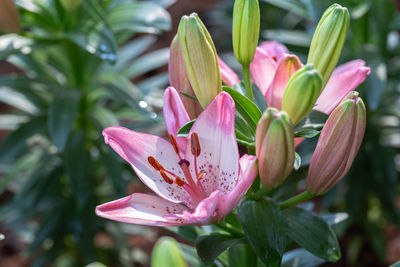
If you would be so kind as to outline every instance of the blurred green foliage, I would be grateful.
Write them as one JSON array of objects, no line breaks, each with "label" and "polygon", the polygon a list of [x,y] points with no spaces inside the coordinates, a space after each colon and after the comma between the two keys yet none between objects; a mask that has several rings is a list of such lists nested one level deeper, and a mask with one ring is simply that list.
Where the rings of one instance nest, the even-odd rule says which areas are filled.
[{"label": "blurred green foliage", "polygon": [[[128,246],[123,237],[119,236],[115,247],[98,247],[94,242],[96,234],[105,230],[104,220],[95,216],[94,209],[98,204],[125,194],[127,182],[132,179],[132,172],[122,169],[122,161],[114,155],[104,143],[101,132],[104,127],[123,124],[133,129],[158,127],[162,90],[168,81],[167,73],[154,71],[168,61],[168,48],[145,52],[157,41],[154,36],[170,29],[171,19],[165,8],[174,1],[153,1],[101,0],[84,1],[75,9],[67,11],[59,0],[17,0],[23,30],[17,34],[0,34],[0,58],[17,67],[17,72],[0,76],[0,101],[10,106],[9,112],[0,114],[0,130],[13,130],[0,145],[0,169],[5,175],[0,181],[0,195],[6,191],[12,193],[13,197],[5,203],[1,203],[0,212],[1,223],[7,228],[13,228],[28,245],[27,253],[35,253],[34,266],[47,265],[51,263],[56,266],[81,266],[97,260],[103,263],[116,263],[123,248]],[[120,235],[119,230],[108,227],[111,236]],[[121,262],[130,267],[132,263],[129,257]],[[135,85],[129,81],[139,77],[140,83]],[[150,78],[145,75],[151,71],[156,74]]]},{"label": "blurred green foliage", "polygon": [[[366,263],[360,257],[364,250],[373,251],[382,266],[387,259],[385,233],[385,228],[391,224],[400,226],[400,211],[398,204],[400,189],[400,65],[400,14],[393,0],[261,0],[261,40],[275,40],[285,44],[305,62],[312,36],[318,21],[325,9],[335,2],[347,7],[351,15],[350,31],[339,64],[358,58],[365,60],[371,69],[371,73],[364,83],[357,89],[366,101],[368,114],[366,134],[361,149],[351,170],[344,180],[326,195],[322,199],[321,210],[346,211],[350,217],[340,228],[340,234],[347,235],[343,261],[349,266],[362,266]],[[212,17],[220,18],[214,26],[214,35],[222,36],[229,35],[231,31],[231,19],[232,1],[223,1],[218,8],[212,12]],[[216,45],[231,50],[231,44],[222,39]],[[300,150],[315,145],[315,140],[301,144]],[[229,54],[224,58],[233,66],[231,58]]]}]

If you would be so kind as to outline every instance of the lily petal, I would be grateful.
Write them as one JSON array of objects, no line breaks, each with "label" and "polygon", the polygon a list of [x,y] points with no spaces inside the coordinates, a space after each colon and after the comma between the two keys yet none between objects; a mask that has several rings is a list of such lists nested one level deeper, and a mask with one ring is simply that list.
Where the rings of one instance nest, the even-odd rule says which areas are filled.
[{"label": "lily petal", "polygon": [[219,64],[222,81],[227,85],[231,87],[236,84],[240,84],[240,80],[238,76],[220,57],[218,57],[218,62]]},{"label": "lily petal", "polygon": [[256,161],[257,163],[257,159],[255,156],[243,155],[240,160],[240,173],[239,180],[237,184],[233,190],[229,193],[220,197],[217,208],[218,220],[222,220],[226,216],[237,206],[245,194],[252,184],[257,175],[258,171]]},{"label": "lily petal", "polygon": [[250,65],[250,69],[251,75],[253,81],[264,95],[265,95],[272,81],[277,67],[277,63],[273,59],[273,58],[266,53],[261,48],[257,47],[254,57],[254,59]]},{"label": "lily petal", "polygon": [[266,42],[262,42],[260,46],[259,46],[265,53],[271,57],[274,61],[279,62],[284,55],[289,53],[289,51],[286,46],[278,42],[274,41],[264,41]]},{"label": "lily petal", "polygon": [[152,167],[148,161],[149,156],[153,157],[167,170],[174,172],[178,175],[182,176],[182,179],[186,181],[178,164],[179,159],[170,143],[160,137],[152,135],[140,133],[121,127],[109,127],[102,131],[106,142],[123,158],[130,164],[138,176],[150,189],[163,198],[175,203],[183,202],[189,206],[192,206],[191,199],[184,189],[174,183],[169,185],[162,177],[159,172]]},{"label": "lily petal", "polygon": [[167,215],[171,214],[187,212],[189,210],[183,205],[174,203],[153,195],[143,194],[137,193],[120,199],[97,206],[95,211],[98,216],[109,219],[122,222],[153,226],[172,226],[185,224],[181,219],[167,216]]},{"label": "lily petal", "polygon": [[279,61],[273,80],[270,86],[265,95],[266,100],[269,107],[274,107],[280,110],[281,106],[282,98],[288,81],[293,74],[299,69],[303,66],[298,57],[294,55],[284,54]]},{"label": "lily petal", "polygon": [[[208,106],[202,114],[198,118],[191,129],[190,133],[197,133],[200,142],[201,152],[197,160],[197,164],[200,170],[204,171],[206,174],[202,177],[200,181],[207,195],[219,189],[224,194],[231,191],[234,187],[238,178],[239,170],[239,153],[234,130],[235,112],[235,105],[233,100],[228,93],[222,92]],[[193,156],[190,151],[189,144],[188,145],[186,158],[192,158]]]},{"label": "lily petal", "polygon": [[370,68],[365,65],[365,61],[359,59],[348,62],[336,68],[323,91],[317,100],[315,110],[322,112],[329,115],[332,111],[343,99],[349,92],[357,88],[366,78],[366,76],[370,74]]},{"label": "lily petal", "polygon": [[[212,192],[208,197],[204,199],[198,204],[193,213],[187,211],[183,211],[182,214],[176,214],[171,216],[171,218],[175,217],[183,220],[185,224],[206,224],[210,223],[215,219],[216,215],[215,211],[217,206],[220,195],[220,190],[215,190],[217,191]],[[166,217],[169,218],[169,216]]]},{"label": "lily petal", "polygon": [[[164,93],[163,104],[163,113],[167,131],[174,136],[176,136],[179,129],[190,120],[189,116],[179,95],[175,88],[169,86]],[[184,152],[186,148],[186,142],[187,142],[186,138],[178,137],[176,139],[181,150]]]}]

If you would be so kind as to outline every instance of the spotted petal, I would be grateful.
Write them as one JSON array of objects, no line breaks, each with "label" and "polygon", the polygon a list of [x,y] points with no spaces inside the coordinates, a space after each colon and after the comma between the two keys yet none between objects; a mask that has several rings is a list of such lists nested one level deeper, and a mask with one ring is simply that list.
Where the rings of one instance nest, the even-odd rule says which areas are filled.
[{"label": "spotted petal", "polygon": [[353,60],[337,67],[334,71],[326,86],[316,102],[316,106],[314,109],[329,115],[332,111],[343,99],[349,92],[354,90],[364,81],[366,77],[370,72],[370,68],[365,66],[365,61],[361,60]]},{"label": "spotted petal", "polygon": [[261,48],[257,47],[255,54],[254,59],[250,65],[250,69],[251,75],[253,81],[264,95],[265,95],[272,81],[277,67],[277,63],[270,56],[264,52]]},{"label": "spotted petal", "polygon": [[173,203],[171,202],[156,196],[145,194],[141,194],[137,193],[117,200],[100,205],[96,207],[96,214],[101,217],[121,222],[145,225],[154,226],[172,226],[185,224],[182,220],[177,217],[172,217],[167,215],[186,212],[189,210],[184,205]]},{"label": "spotted petal", "polygon": [[178,158],[171,144],[158,136],[140,133],[121,127],[108,127],[103,132],[105,140],[117,153],[129,163],[143,182],[158,195],[170,201],[177,203],[182,201],[189,206],[192,205],[190,198],[184,189],[176,184],[169,184],[161,177],[160,173],[153,168],[148,161],[148,157],[152,156],[166,169],[185,179],[178,164]]},{"label": "spotted petal", "polygon": [[[189,116],[180,97],[178,92],[172,87],[168,87],[164,93],[163,104],[163,113],[167,131],[175,137],[180,128],[190,120]],[[180,148],[184,152],[186,148],[186,138],[176,137],[177,141]]]},{"label": "spotted petal", "polygon": [[[201,152],[197,160],[199,169],[205,171],[206,174],[200,181],[205,190],[206,194],[209,195],[216,190],[220,190],[222,194],[232,191],[238,178],[239,170],[239,156],[234,129],[235,111],[235,106],[233,101],[229,94],[222,92],[210,103],[202,114],[198,118],[191,129],[191,133],[197,133],[200,142]],[[192,158],[190,148],[187,148],[187,158]]]},{"label": "spotted petal", "polygon": [[227,194],[220,197],[219,202],[217,207],[218,219],[221,220],[231,212],[238,204],[252,184],[258,172],[256,163],[257,159],[255,156],[243,155],[240,160],[240,173],[239,180],[237,184],[233,190]]}]

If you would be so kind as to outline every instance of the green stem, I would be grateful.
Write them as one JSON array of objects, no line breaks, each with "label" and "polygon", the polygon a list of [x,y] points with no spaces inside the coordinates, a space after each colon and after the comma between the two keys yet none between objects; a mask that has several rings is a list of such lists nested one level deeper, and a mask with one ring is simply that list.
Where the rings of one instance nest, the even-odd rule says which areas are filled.
[{"label": "green stem", "polygon": [[300,203],[308,200],[312,198],[314,195],[309,192],[307,190],[295,196],[284,201],[279,204],[281,210],[289,208]]},{"label": "green stem", "polygon": [[254,101],[252,88],[251,83],[250,74],[250,70],[249,65],[242,65],[243,70],[244,86],[245,84],[246,93],[247,97],[253,101]]},{"label": "green stem", "polygon": [[256,200],[258,200],[262,198],[262,197],[266,195],[271,191],[263,187],[261,188],[256,192],[253,194],[252,198]]},{"label": "green stem", "polygon": [[215,225],[219,228],[231,234],[232,236],[237,237],[243,237],[244,235],[243,233],[237,230],[232,227],[231,227],[224,223],[216,223]]}]

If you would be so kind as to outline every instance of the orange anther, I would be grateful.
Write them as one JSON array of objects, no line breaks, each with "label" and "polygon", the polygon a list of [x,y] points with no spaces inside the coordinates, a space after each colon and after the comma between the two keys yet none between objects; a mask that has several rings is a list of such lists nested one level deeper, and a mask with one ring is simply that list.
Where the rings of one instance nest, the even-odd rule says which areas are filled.
[{"label": "orange anther", "polygon": [[164,170],[164,168],[162,166],[154,157],[150,156],[148,157],[148,161],[153,168],[157,171]]},{"label": "orange anther", "polygon": [[165,172],[164,170],[160,170],[160,173],[166,183],[167,182],[169,184],[173,184],[174,181],[169,177],[168,176]]},{"label": "orange anther", "polygon": [[170,134],[167,136],[169,136],[169,140],[173,147],[176,153],[179,155],[179,148],[176,140],[174,136]]},{"label": "orange anther", "polygon": [[191,153],[197,157],[200,155],[201,149],[199,139],[197,133],[192,133],[191,136]]},{"label": "orange anther", "polygon": [[185,183],[180,177],[177,177],[175,182],[178,186],[182,187]]},{"label": "orange anther", "polygon": [[203,170],[202,169],[198,175],[197,179],[199,180],[203,178],[207,173]]}]

